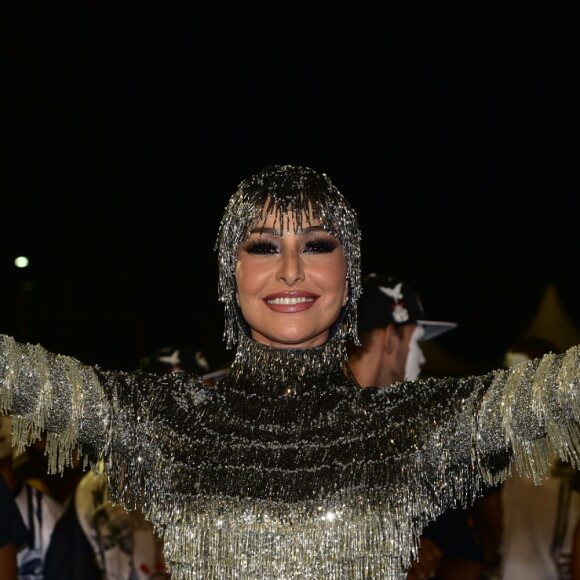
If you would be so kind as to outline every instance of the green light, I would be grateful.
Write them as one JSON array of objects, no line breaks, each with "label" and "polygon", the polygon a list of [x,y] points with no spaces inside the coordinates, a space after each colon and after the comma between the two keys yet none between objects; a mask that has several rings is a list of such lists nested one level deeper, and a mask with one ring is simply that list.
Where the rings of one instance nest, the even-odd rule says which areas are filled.
[{"label": "green light", "polygon": [[17,256],[19,257],[15,258],[14,263],[17,268],[25,268],[29,265],[29,261],[27,257],[23,256]]}]

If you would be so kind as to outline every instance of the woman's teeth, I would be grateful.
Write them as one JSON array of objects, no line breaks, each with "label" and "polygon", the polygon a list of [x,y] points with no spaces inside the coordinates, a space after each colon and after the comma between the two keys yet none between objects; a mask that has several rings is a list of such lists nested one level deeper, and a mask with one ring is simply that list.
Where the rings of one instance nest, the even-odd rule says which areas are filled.
[{"label": "woman's teeth", "polygon": [[310,302],[314,301],[314,297],[286,297],[282,298],[277,298],[271,299],[267,301],[269,304],[290,305],[306,302]]}]

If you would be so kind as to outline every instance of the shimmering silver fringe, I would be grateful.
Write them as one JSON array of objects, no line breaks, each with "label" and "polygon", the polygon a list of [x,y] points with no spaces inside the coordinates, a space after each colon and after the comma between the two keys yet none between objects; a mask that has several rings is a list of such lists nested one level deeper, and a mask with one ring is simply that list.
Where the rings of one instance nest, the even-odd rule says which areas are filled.
[{"label": "shimmering silver fringe", "polygon": [[[57,473],[73,463],[73,452],[76,448],[82,454],[81,442],[85,443],[87,450],[103,450],[107,432],[107,405],[102,388],[93,370],[70,357],[52,354],[38,345],[20,344],[10,337],[2,336],[0,346],[0,413],[13,413],[13,441],[17,452],[22,452],[26,446],[38,440],[42,432],[46,432],[46,453],[49,459],[49,473]],[[90,458],[96,455],[89,451],[83,457],[86,466],[96,464]]]},{"label": "shimmering silver fringe", "polygon": [[[219,230],[216,245],[219,261],[219,299],[225,303],[225,326],[224,337],[229,348],[237,343],[241,331],[236,310],[235,297],[236,284],[234,275],[238,248],[248,235],[251,227],[258,227],[270,216],[274,215],[282,235],[292,227],[300,230],[311,219],[318,220],[326,230],[336,236],[342,245],[347,259],[347,275],[350,286],[350,299],[344,319],[344,326],[348,335],[358,344],[356,312],[356,304],[361,292],[360,267],[360,231],[355,211],[332,183],[329,177],[306,167],[279,165],[267,168],[240,183],[237,190],[227,204]],[[308,221],[303,225],[304,217]]]},{"label": "shimmering silver fringe", "polygon": [[[325,347],[281,352],[242,339],[233,368],[222,390],[182,376],[155,377],[144,373],[117,373],[88,368],[72,358],[52,355],[38,346],[19,344],[7,336],[0,339],[0,410],[15,415],[14,441],[21,447],[33,441],[44,428],[52,432],[48,447],[51,469],[62,470],[78,443],[106,460],[112,496],[130,507],[137,501],[164,538],[166,554],[174,580],[252,578],[404,579],[422,527],[450,505],[470,503],[486,484],[504,481],[513,456],[516,468],[540,481],[548,472],[549,459],[555,454],[579,467],[580,350],[577,346],[566,352],[479,377],[401,384],[385,390],[359,389],[341,374],[344,361],[343,338],[339,333]],[[288,391],[288,409],[293,410],[292,401],[308,401],[309,413],[303,424],[288,422],[279,395]],[[327,467],[337,484],[333,490],[301,470],[302,461],[311,467]],[[283,453],[288,445],[295,445],[296,467],[287,467]],[[262,415],[251,409],[254,400],[267,405]],[[211,474],[232,473],[224,482]],[[219,494],[219,489],[238,490],[238,494]],[[339,437],[323,437],[334,430]],[[275,481],[269,485],[263,471]]]}]

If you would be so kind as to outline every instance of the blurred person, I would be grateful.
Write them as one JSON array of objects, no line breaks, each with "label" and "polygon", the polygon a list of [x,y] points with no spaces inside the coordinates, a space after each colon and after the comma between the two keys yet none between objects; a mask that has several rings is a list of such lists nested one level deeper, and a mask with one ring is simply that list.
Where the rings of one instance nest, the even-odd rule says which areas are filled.
[{"label": "blurred person", "polygon": [[11,433],[12,419],[8,416],[1,416],[0,422],[2,426],[0,430],[3,434],[0,450],[0,471],[7,485],[13,496],[28,533],[28,540],[26,546],[19,550],[17,556],[18,580],[44,580],[44,575],[43,571],[45,558],[52,540],[53,531],[58,521],[65,511],[65,507],[59,502],[50,496],[41,478],[28,478],[18,469],[18,465],[29,463],[28,450],[15,454],[11,444],[12,438]]},{"label": "blurred person", "polygon": [[66,507],[71,500],[76,486],[85,472],[82,461],[77,452],[73,454],[71,465],[64,468],[62,473],[49,473],[49,463],[46,451],[46,444],[47,432],[44,431],[36,442],[13,454],[12,461],[12,468],[17,478],[21,481],[25,481],[53,499],[58,503]]},{"label": "blurred person", "polygon": [[[28,544],[30,536],[11,492],[4,478],[0,475],[0,579],[5,580],[18,580],[18,570],[17,553]],[[11,434],[6,422],[0,419],[0,451],[4,454],[11,452]]]},{"label": "blurred person", "polygon": [[186,345],[174,346],[170,345],[160,348],[150,355],[143,357],[139,362],[136,368],[142,371],[160,373],[166,373],[179,372],[200,374],[206,385],[214,385],[226,375],[230,366],[223,359],[217,360],[216,356],[210,357],[196,345]]},{"label": "blurred person", "polygon": [[95,558],[104,580],[150,580],[154,577],[170,578],[164,562],[162,541],[139,509],[128,511],[121,506],[112,504],[109,500],[108,487],[103,477],[90,471],[81,481],[75,494],[75,508],[79,518],[80,527],[94,550]]},{"label": "blurred person", "polygon": [[[504,482],[499,493],[502,531],[501,548],[501,572],[504,579],[524,578],[528,580],[580,580],[580,569],[573,570],[572,559],[580,555],[575,545],[575,537],[580,519],[580,473],[569,464],[553,457],[548,478],[541,484],[528,474],[515,471]],[[546,354],[556,352],[555,346],[549,341],[540,337],[525,337],[515,342],[505,353],[504,364],[507,369]]]},{"label": "blurred person", "polygon": [[[349,356],[350,368],[361,387],[375,386],[385,388],[404,380],[415,380],[419,378],[422,366],[426,363],[420,343],[434,338],[456,327],[456,323],[427,320],[421,300],[411,285],[399,279],[381,274],[371,273],[363,281],[363,290],[359,303],[359,332],[360,346],[349,345]],[[447,511],[423,532],[418,561],[414,561],[407,580],[431,578],[437,573],[439,578],[478,578],[481,572],[483,556],[478,546],[475,531],[467,512],[461,509]]]},{"label": "blurred person", "polygon": [[371,273],[363,281],[363,292],[359,301],[358,323],[360,346],[349,345],[349,364],[358,383],[363,386],[389,387],[396,382],[417,380],[426,361],[420,345],[422,341],[430,340],[456,327],[456,323],[426,320],[422,303],[418,295],[412,287],[402,280],[381,274]]}]

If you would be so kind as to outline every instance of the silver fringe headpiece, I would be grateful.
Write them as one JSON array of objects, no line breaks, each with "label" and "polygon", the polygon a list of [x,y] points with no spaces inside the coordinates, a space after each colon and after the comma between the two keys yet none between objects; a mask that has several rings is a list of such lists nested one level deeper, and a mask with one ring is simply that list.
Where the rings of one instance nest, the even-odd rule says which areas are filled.
[{"label": "silver fringe headpiece", "polygon": [[282,235],[291,228],[299,231],[313,220],[319,221],[326,231],[335,236],[342,245],[347,261],[347,276],[349,280],[350,296],[342,317],[342,329],[347,337],[358,343],[356,311],[356,304],[361,292],[360,267],[360,231],[356,214],[353,209],[327,176],[307,167],[287,165],[276,165],[265,169],[242,181],[228,203],[220,225],[215,248],[218,252],[219,262],[219,300],[225,303],[225,325],[224,336],[228,349],[237,343],[242,330],[240,316],[235,299],[236,286],[235,269],[239,245],[245,240],[252,228],[264,223],[269,216],[274,216]]}]

